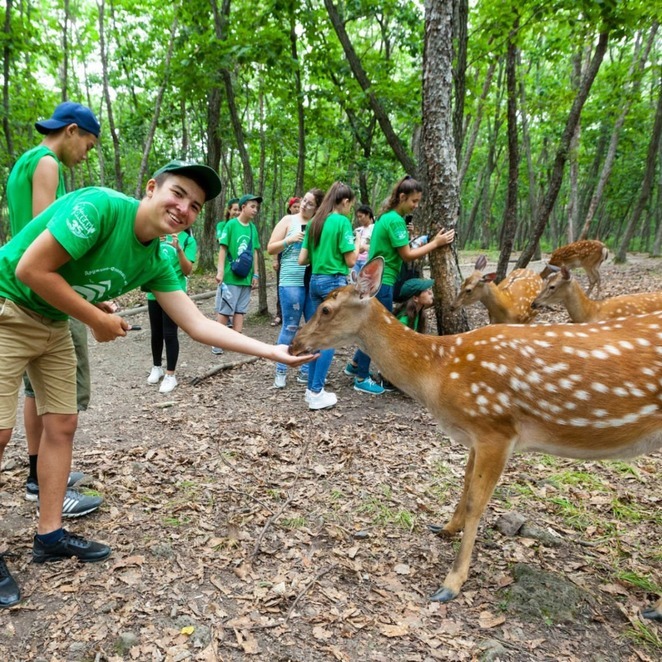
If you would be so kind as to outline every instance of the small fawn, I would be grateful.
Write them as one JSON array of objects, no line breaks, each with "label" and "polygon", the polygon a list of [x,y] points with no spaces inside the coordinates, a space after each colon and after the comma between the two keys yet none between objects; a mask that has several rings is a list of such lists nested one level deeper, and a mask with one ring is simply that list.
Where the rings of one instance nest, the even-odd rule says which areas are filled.
[{"label": "small fawn", "polygon": [[581,267],[585,270],[589,281],[589,286],[587,290],[587,296],[591,293],[594,287],[597,286],[597,296],[600,296],[601,289],[600,266],[608,258],[608,249],[603,243],[597,240],[580,240],[558,248],[551,255],[548,263],[540,274],[541,278],[545,278],[554,270],[549,267],[560,268],[564,266],[570,269]]},{"label": "small fawn", "polygon": [[457,596],[467,577],[479,522],[510,456],[515,452],[539,452],[585,460],[630,458],[659,449],[662,445],[662,313],[576,327],[565,325],[491,325],[458,335],[430,336],[418,334],[396,320],[374,297],[381,285],[383,259],[375,258],[363,266],[356,283],[336,290],[325,299],[309,322],[296,335],[289,350],[294,354],[355,343],[379,364],[385,378],[428,408],[448,436],[470,448],[462,495],[451,519],[442,530],[446,536],[465,530],[454,564],[432,600],[446,602]]},{"label": "small fawn", "polygon": [[571,321],[575,323],[590,322],[596,322],[621,317],[644,314],[662,310],[662,292],[638,293],[612,297],[597,301],[589,298],[584,292],[582,288],[566,267],[562,268],[546,278],[541,292],[531,304],[535,308],[555,303],[561,303],[568,311]]},{"label": "small fawn", "polygon": [[531,306],[532,301],[540,292],[543,282],[540,275],[528,269],[519,269],[512,271],[498,286],[494,282],[496,273],[483,274],[482,272],[487,264],[487,257],[482,255],[476,260],[474,272],[464,280],[456,298],[451,305],[452,311],[479,301],[483,303],[488,311],[490,323],[507,323],[524,324],[533,320],[537,313]]}]

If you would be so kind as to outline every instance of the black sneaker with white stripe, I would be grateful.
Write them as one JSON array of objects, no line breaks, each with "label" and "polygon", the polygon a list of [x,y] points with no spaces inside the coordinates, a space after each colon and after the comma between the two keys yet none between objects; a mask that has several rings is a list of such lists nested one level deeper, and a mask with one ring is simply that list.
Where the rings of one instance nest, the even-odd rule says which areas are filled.
[{"label": "black sneaker with white stripe", "polygon": [[83,562],[95,562],[105,560],[111,553],[111,548],[106,545],[85,539],[85,538],[70,533],[64,529],[64,536],[58,541],[49,545],[43,543],[35,536],[33,542],[33,563],[42,563],[61,560],[74,557]]}]

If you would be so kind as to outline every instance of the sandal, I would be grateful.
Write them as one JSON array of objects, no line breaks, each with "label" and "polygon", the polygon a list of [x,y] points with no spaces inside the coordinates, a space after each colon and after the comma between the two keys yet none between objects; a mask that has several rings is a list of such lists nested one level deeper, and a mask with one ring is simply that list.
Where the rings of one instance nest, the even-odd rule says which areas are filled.
[{"label": "sandal", "polygon": [[279,324],[281,324],[282,321],[280,317],[276,316],[277,317],[274,317],[270,325],[273,327],[274,327]]}]

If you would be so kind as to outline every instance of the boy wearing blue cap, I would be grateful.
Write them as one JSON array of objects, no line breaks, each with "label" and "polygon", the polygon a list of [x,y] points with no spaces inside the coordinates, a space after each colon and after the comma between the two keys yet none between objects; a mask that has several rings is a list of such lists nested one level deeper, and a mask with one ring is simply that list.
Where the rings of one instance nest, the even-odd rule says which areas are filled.
[{"label": "boy wearing blue cap", "polygon": [[[107,342],[126,335],[129,323],[105,309],[102,303],[138,287],[153,293],[162,308],[174,322],[196,341],[297,366],[311,360],[312,356],[292,357],[285,346],[272,346],[244,336],[205,317],[183,290],[169,259],[161,253],[159,237],[189,229],[207,201],[219,195],[222,186],[216,171],[204,165],[173,160],[155,172],[147,183],[145,194],[141,201],[102,187],[85,188],[63,196],[38,216],[0,250],[0,363],[3,367],[3,378],[0,382],[0,456],[10,437],[17,413],[18,385],[26,368],[35,388],[38,412],[43,416],[44,428],[39,459],[40,507],[37,531],[33,541],[33,562],[40,563],[73,557],[86,562],[102,561],[112,553],[109,546],[74,535],[62,528],[62,510],[77,420],[74,349],[68,329],[69,315],[88,325],[98,342]],[[2,560],[4,578],[0,583],[0,607],[7,607],[19,601],[20,592]]]},{"label": "boy wearing blue cap", "polygon": [[[17,161],[11,171],[7,184],[7,198],[11,233],[14,237],[35,217],[56,200],[65,194],[64,166],[72,168],[85,160],[89,152],[95,145],[100,132],[100,125],[92,110],[80,104],[68,101],[58,105],[50,118],[35,123],[35,127],[44,137],[40,144],[24,153]],[[26,499],[37,502],[39,497],[39,488],[37,472],[38,455],[43,426],[41,418],[37,414],[32,386],[26,376],[25,381],[25,392],[24,421],[30,466],[26,486]],[[70,327],[77,358],[77,399],[79,411],[85,411],[88,407],[91,391],[86,329],[79,321],[71,320]],[[65,517],[77,517],[97,510],[104,499],[97,496],[87,496],[71,488],[67,493],[63,508]],[[84,475],[76,471],[70,477],[69,484],[70,488]]]}]

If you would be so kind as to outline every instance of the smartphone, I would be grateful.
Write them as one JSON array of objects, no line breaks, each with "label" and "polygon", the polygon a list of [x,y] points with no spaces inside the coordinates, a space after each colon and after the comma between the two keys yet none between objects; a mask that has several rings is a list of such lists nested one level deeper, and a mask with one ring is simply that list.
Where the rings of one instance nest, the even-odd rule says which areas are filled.
[{"label": "smartphone", "polygon": [[305,232],[305,230],[307,226],[307,224],[301,224],[301,232]]}]

